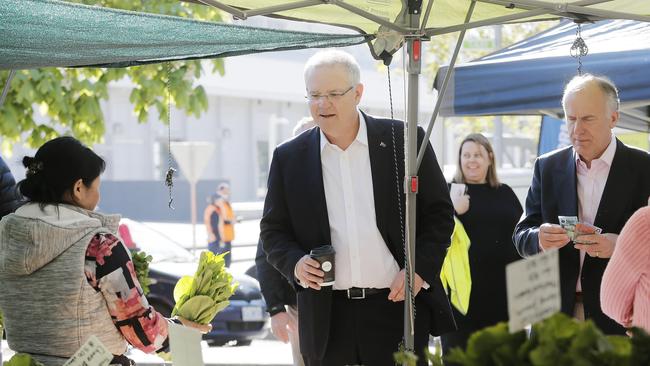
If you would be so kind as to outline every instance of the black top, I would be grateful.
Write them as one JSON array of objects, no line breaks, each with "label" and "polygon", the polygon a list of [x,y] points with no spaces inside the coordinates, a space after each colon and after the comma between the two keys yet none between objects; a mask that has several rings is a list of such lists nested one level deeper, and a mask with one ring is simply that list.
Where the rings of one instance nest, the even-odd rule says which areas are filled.
[{"label": "black top", "polygon": [[21,203],[21,197],[17,189],[15,180],[10,170],[2,158],[0,156],[0,219],[6,215],[15,211]]},{"label": "black top", "polygon": [[497,188],[493,188],[486,184],[467,184],[467,193],[470,197],[470,203],[469,210],[464,214],[457,217],[463,224],[471,243],[469,251],[469,256],[472,285],[469,308],[467,316],[462,316],[458,311],[454,312],[459,330],[479,329],[508,319],[505,266],[509,263],[521,259],[512,241],[513,231],[523,212],[521,204],[511,188],[507,184],[502,184]]}]

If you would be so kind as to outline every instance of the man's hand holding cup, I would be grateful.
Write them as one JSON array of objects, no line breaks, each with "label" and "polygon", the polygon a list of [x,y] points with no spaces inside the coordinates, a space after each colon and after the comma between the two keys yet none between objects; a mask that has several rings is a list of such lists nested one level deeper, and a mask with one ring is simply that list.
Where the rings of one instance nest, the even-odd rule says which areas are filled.
[{"label": "man's hand holding cup", "polygon": [[323,286],[333,286],[335,277],[335,249],[330,245],[323,245],[323,246],[312,249],[309,255],[303,256],[297,263],[295,271],[295,276],[304,288],[312,288],[318,290]]},{"label": "man's hand holding cup", "polygon": [[324,272],[320,268],[320,264],[317,260],[312,258],[311,255],[305,255],[297,262],[294,273],[297,281],[305,288],[311,288],[317,290],[321,290],[321,284],[324,280]]}]

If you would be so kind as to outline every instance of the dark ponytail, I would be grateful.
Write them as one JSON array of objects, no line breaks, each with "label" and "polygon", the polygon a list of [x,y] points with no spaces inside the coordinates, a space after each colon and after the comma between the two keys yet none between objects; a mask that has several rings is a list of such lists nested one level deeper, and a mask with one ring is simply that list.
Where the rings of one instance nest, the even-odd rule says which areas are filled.
[{"label": "dark ponytail", "polygon": [[105,161],[91,150],[73,137],[65,136],[56,138],[47,142],[39,148],[34,157],[25,156],[22,161],[23,165],[27,170],[25,179],[18,183],[19,190],[29,201],[44,204],[52,204],[63,203],[64,194],[73,188],[74,183],[81,178],[85,186],[90,187],[92,183],[105,169]]}]

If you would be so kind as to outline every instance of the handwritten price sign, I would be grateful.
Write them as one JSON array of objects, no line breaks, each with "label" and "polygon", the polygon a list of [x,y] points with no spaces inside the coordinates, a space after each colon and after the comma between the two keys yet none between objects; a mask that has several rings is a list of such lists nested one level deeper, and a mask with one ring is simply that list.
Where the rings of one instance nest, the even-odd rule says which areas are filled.
[{"label": "handwritten price sign", "polygon": [[561,310],[561,304],[559,266],[559,258],[557,250],[550,250],[527,259],[511,263],[506,268],[509,321],[509,329],[511,333],[524,329],[526,326],[542,320]]}]

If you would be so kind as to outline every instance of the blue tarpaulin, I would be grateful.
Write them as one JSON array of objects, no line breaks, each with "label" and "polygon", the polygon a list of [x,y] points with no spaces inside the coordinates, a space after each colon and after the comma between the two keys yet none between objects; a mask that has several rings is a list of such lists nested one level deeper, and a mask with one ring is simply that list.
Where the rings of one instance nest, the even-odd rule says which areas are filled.
[{"label": "blue tarpaulin", "polygon": [[[576,37],[576,25],[572,22],[565,22],[553,28],[483,58],[456,67],[441,107],[441,116],[464,115],[537,114],[543,113],[561,115],[561,97],[564,85],[577,73],[577,60],[570,56],[570,48]],[[614,20],[582,25],[582,36],[589,49],[588,55],[582,59],[584,72],[608,76],[619,87],[622,104],[621,126],[648,132],[648,105],[650,101],[650,24],[630,21]],[[438,88],[448,68],[441,68],[434,85]]]}]

